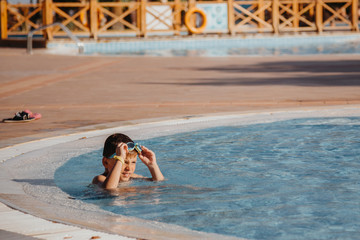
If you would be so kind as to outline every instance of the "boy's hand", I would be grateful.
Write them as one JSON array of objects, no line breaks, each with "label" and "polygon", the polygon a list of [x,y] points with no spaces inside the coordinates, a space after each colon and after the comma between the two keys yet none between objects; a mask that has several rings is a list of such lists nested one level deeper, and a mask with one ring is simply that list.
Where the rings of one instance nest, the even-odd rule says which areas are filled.
[{"label": "boy's hand", "polygon": [[156,157],[154,152],[144,146],[141,146],[142,150],[140,154],[138,155],[140,159],[146,166],[151,167],[157,164],[156,161]]},{"label": "boy's hand", "polygon": [[116,151],[116,155],[119,156],[125,160],[128,152],[128,148],[127,144],[123,143],[121,143],[117,146]]},{"label": "boy's hand", "polygon": [[154,181],[160,181],[164,180],[164,177],[160,170],[159,166],[157,165],[155,153],[147,148],[143,146],[141,146],[142,150],[140,154],[138,155],[140,159],[149,169],[151,173],[153,182]]}]

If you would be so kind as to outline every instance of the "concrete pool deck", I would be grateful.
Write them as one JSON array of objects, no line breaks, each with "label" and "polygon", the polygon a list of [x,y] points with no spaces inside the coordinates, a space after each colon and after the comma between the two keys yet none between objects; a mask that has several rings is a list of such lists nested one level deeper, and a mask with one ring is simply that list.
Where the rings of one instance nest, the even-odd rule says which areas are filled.
[{"label": "concrete pool deck", "polygon": [[[360,55],[329,55],[307,56],[213,58],[189,57],[183,58],[119,57],[59,56],[42,54],[36,51],[34,56],[27,56],[24,49],[0,49],[0,118],[12,117],[14,112],[25,109],[42,113],[43,119],[34,122],[10,124],[0,123],[0,147],[3,148],[26,142],[78,132],[106,129],[117,126],[133,124],[140,121],[151,121],[146,119],[172,119],[183,116],[187,117],[208,114],[221,114],[233,112],[254,112],[312,108],[316,107],[337,108],[350,107],[360,103]],[[1,223],[0,237],[12,232],[24,234],[22,226],[4,229],[5,223]],[[6,215],[10,210],[1,207],[3,219],[7,219]],[[89,234],[95,236],[97,231]],[[25,215],[18,218],[25,219]]]},{"label": "concrete pool deck", "polygon": [[85,126],[123,121],[225,112],[289,108],[300,108],[306,106],[322,106],[356,104],[360,104],[360,55],[328,55],[265,57],[238,57],[218,58],[184,57],[167,58],[163,57],[111,57],[89,56],[68,56],[46,55],[36,51],[33,56],[26,55],[25,49],[12,49],[0,48],[0,118],[10,118],[18,111],[29,109],[34,112],[39,112],[44,116],[41,120],[23,124],[0,124],[0,147],[10,146],[14,144],[56,135],[55,131],[62,131]]}]

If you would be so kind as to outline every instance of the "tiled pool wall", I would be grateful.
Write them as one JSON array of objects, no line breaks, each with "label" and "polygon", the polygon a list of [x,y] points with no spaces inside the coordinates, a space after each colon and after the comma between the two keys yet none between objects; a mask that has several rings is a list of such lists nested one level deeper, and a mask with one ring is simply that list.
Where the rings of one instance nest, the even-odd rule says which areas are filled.
[{"label": "tiled pool wall", "polygon": [[[168,55],[181,56],[187,54],[180,51],[200,51],[199,55],[223,56],[224,55],[261,55],[261,51],[250,51],[236,52],[236,49],[269,49],[282,49],[298,47],[301,48],[310,48],[303,54],[330,53],[356,53],[360,54],[360,34],[342,34],[336,35],[332,34],[324,35],[311,36],[307,35],[287,36],[277,36],[231,37],[180,37],[172,39],[165,38],[149,39],[134,39],[114,40],[90,41],[84,41],[85,54],[97,54],[114,55],[118,54],[137,55]],[[77,49],[75,44],[65,40],[56,40],[48,43],[47,48],[52,50],[69,48],[70,49]],[[325,48],[331,46],[332,52],[317,52],[313,48]],[[302,54],[295,50],[293,54]],[[348,45],[352,45],[352,49],[348,49]],[[268,54],[272,54],[271,50]]]}]

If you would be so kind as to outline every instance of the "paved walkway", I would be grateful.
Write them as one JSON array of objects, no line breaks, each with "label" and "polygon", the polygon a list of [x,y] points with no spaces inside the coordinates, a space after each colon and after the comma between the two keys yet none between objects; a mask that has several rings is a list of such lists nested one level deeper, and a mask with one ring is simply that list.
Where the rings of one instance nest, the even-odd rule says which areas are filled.
[{"label": "paved walkway", "polygon": [[[360,104],[360,55],[343,55],[263,57],[208,58],[194,57],[161,58],[143,57],[119,57],[65,56],[45,55],[35,51],[33,56],[26,55],[24,49],[12,49],[0,48],[0,119],[13,117],[14,112],[26,109],[42,113],[43,119],[28,123],[0,123],[0,148],[28,141],[70,132],[75,128],[104,123],[108,126],[119,124],[116,122],[153,118],[242,111],[287,108],[298,108],[304,106]],[[16,233],[23,233],[17,229],[1,229],[0,236],[17,237]],[[1,216],[9,210],[0,204]],[[26,239],[32,239],[22,235]]]},{"label": "paved walkway", "polygon": [[312,56],[203,58],[199,57],[156,58],[150,57],[119,57],[67,56],[45,55],[36,52],[31,56],[26,55],[24,49],[12,49],[0,48],[0,119],[12,117],[15,111],[27,109],[43,114],[42,120],[24,124],[0,124],[0,147],[47,136],[52,136],[55,131],[95,124],[140,119],[222,112],[229,112],[270,108],[283,108],[313,105],[356,104],[360,103],[360,55],[350,55],[336,56],[332,55]]}]

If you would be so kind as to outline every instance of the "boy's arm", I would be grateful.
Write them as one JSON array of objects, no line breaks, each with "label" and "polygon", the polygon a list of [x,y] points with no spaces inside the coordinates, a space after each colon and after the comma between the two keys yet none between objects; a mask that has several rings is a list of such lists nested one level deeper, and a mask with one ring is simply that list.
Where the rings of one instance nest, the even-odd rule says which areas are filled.
[{"label": "boy's arm", "polygon": [[102,184],[102,187],[106,189],[112,189],[117,188],[118,185],[120,180],[121,172],[124,160],[120,161],[121,160],[116,160],[116,162],[112,170],[110,171],[105,180]]},{"label": "boy's arm", "polygon": [[113,168],[110,171],[101,185],[101,187],[105,188],[106,189],[112,189],[117,188],[118,184],[119,184],[122,168],[124,164],[124,160],[126,156],[127,150],[127,145],[123,143],[120,143],[116,150],[116,154],[115,159],[112,160],[115,161]]},{"label": "boy's arm", "polygon": [[140,160],[147,166],[152,176],[152,180],[155,181],[160,181],[164,180],[164,177],[160,170],[160,169],[156,161],[156,157],[154,152],[143,146],[142,145],[142,150],[140,154],[139,155]]}]

